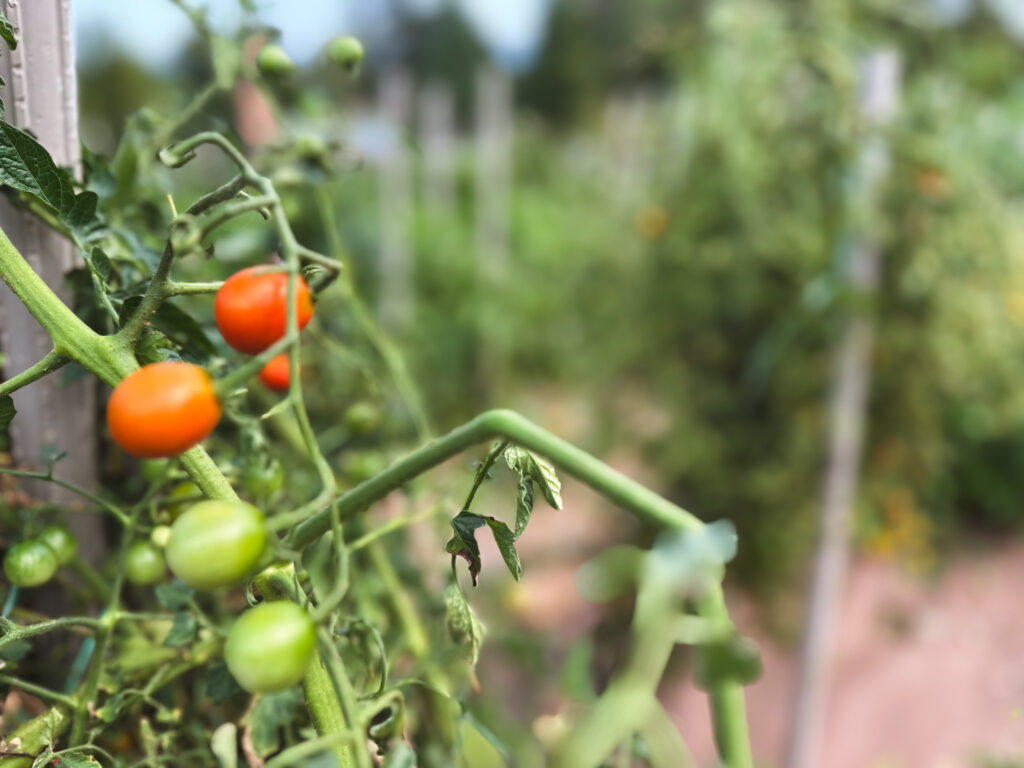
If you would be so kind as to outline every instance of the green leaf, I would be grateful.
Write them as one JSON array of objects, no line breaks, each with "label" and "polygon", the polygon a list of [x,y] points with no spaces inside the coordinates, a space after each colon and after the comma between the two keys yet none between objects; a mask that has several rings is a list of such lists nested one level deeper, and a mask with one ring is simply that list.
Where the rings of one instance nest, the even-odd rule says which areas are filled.
[{"label": "green leaf", "polygon": [[95,768],[101,764],[90,754],[82,751],[75,750],[62,753],[54,756],[46,761],[44,765],[54,768]]},{"label": "green leaf", "polygon": [[550,506],[556,510],[562,508],[561,485],[553,465],[545,459],[524,448],[517,446],[510,446],[505,452],[504,456],[508,465],[512,470],[529,477],[535,482]]},{"label": "green leaf", "polygon": [[110,723],[117,719],[126,704],[126,696],[121,692],[117,692],[110,696],[103,705],[97,712],[98,717],[105,722]]},{"label": "green leaf", "polygon": [[532,512],[534,500],[534,493],[533,480],[527,475],[521,472],[518,475],[516,509],[514,527],[514,538],[518,539],[522,534],[528,523]]},{"label": "green leaf", "polygon": [[452,583],[446,588],[445,595],[446,617],[446,625],[450,638],[458,646],[464,657],[474,666],[477,662],[485,631],[483,626],[473,611],[466,597],[457,583]]},{"label": "green leaf", "polygon": [[85,260],[93,273],[104,283],[109,282],[116,273],[107,255],[101,248],[97,246],[92,249],[89,253],[84,255]]},{"label": "green leaf", "polygon": [[477,586],[481,563],[479,547],[475,537],[474,531],[487,523],[486,517],[463,511],[450,521],[455,535],[446,544],[445,550],[455,556],[463,557],[467,562],[473,585]]},{"label": "green leaf", "polygon": [[218,761],[220,768],[237,768],[238,763],[237,740],[237,729],[234,723],[226,722],[219,726],[213,733],[211,739],[211,750]]},{"label": "green leaf", "polygon": [[309,576],[314,594],[317,600],[322,602],[340,580],[347,584],[348,578],[348,563],[347,550],[343,548],[341,552],[341,560],[339,568],[338,549],[334,544],[333,533],[329,531],[303,552],[302,562]]},{"label": "green leaf", "polygon": [[206,676],[205,693],[214,704],[221,704],[243,691],[228,669],[226,663],[222,661],[218,661],[209,668]]},{"label": "green leaf", "polygon": [[7,45],[9,49],[13,51],[17,48],[17,39],[15,33],[15,29],[13,25],[7,18],[3,11],[0,9],[0,36]]},{"label": "green leaf", "polygon": [[[161,333],[177,345],[204,357],[215,354],[216,349],[202,328],[193,317],[170,302],[163,302],[155,312],[150,322],[150,327]],[[134,314],[142,300],[142,296],[133,296],[124,300],[118,317],[122,325]]]},{"label": "green leaf", "polygon": [[195,618],[190,611],[179,611],[174,618],[172,626],[168,634],[164,640],[164,645],[172,647],[178,647],[189,643],[196,636],[197,626]]},{"label": "green leaf", "polygon": [[250,715],[251,732],[254,749],[262,756],[266,756],[279,748],[279,729],[286,725],[295,718],[300,694],[298,687],[277,693],[260,696]]},{"label": "green leaf", "polygon": [[176,581],[176,582],[161,584],[155,587],[155,594],[158,601],[163,608],[176,611],[186,607],[194,597],[195,593],[194,589]]},{"label": "green leaf", "polygon": [[493,535],[499,550],[510,572],[517,582],[522,578],[522,565],[514,544],[515,536],[505,523],[493,518],[487,518],[486,521]]},{"label": "green leaf", "polygon": [[16,410],[12,399],[10,395],[0,396],[0,429],[5,429],[13,419],[16,414]]},{"label": "green leaf", "polygon": [[71,231],[80,234],[90,225],[96,222],[96,207],[98,199],[95,193],[89,191],[76,194],[71,178],[66,170],[57,166],[47,151],[31,136],[6,122],[0,121],[0,183],[33,196],[54,210]]}]

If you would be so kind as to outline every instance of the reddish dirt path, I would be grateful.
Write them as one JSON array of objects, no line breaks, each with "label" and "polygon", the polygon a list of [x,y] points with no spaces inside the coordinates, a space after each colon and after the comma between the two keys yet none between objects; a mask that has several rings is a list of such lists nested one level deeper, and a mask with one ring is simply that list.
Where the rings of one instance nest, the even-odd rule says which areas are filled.
[{"label": "reddish dirt path", "polygon": [[[1024,618],[1020,613],[1020,585],[1024,584],[1024,543],[1012,542],[993,551],[959,556],[933,584],[909,577],[893,564],[867,560],[855,561],[847,586],[841,614],[840,638],[833,663],[823,753],[817,763],[825,768],[956,768],[981,765],[981,757],[1024,758]],[[793,654],[764,639],[750,621],[741,619],[747,633],[759,639],[764,654],[765,675],[747,691],[755,756],[765,765],[781,765],[793,679]],[[714,765],[705,698],[687,684],[677,684],[664,691],[664,699],[703,765]]]},{"label": "reddish dirt path", "polygon": [[[846,586],[835,655],[820,768],[983,768],[982,757],[1024,760],[1024,617],[1021,613],[1021,587],[1024,583],[1024,541],[1013,541],[956,557],[939,577],[928,582],[909,575],[896,564],[870,559],[854,559]],[[562,645],[594,628],[602,611],[579,596],[574,583],[576,564],[607,544],[627,538],[630,522],[596,501],[590,491],[569,480],[565,486],[566,509],[555,514],[545,509],[536,514],[521,544],[528,576],[522,583],[517,602],[519,620],[530,630],[558,634]],[[752,741],[759,767],[782,766],[794,678],[794,650],[772,642],[760,628],[752,606],[740,595],[730,596],[731,611],[743,631],[760,642],[766,672],[747,692]],[[715,765],[705,696],[685,681],[666,682],[661,695],[702,767]],[[487,538],[482,537],[485,562],[501,562]],[[615,463],[633,476],[641,476],[638,467]],[[573,541],[576,551],[549,554]],[[501,571],[485,568],[485,581]]]}]

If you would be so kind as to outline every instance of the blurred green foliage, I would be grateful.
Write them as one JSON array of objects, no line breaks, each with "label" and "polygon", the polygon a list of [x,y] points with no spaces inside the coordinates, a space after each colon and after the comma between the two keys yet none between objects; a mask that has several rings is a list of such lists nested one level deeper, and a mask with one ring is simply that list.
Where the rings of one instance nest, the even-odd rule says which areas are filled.
[{"label": "blurred green foliage", "polygon": [[[854,237],[877,242],[884,265],[879,295],[869,307],[878,327],[856,536],[869,551],[899,556],[919,571],[932,570],[943,545],[961,526],[1018,527],[1024,448],[1024,402],[1018,385],[1024,362],[1024,249],[1016,200],[1024,187],[1020,125],[1024,110],[1024,66],[1018,44],[982,9],[958,27],[930,23],[922,6],[883,0],[860,4],[723,0],[712,4],[557,2],[536,67],[518,80],[514,179],[510,193],[510,260],[504,280],[489,286],[478,281],[472,136],[465,131],[455,159],[456,202],[448,209],[420,193],[408,231],[415,255],[415,321],[402,338],[434,421],[445,426],[494,404],[517,402],[554,383],[589,414],[584,439],[597,450],[618,447],[642,456],[682,503],[707,518],[729,517],[740,527],[739,572],[749,584],[771,590],[800,576],[814,532],[825,450],[832,357],[845,316],[863,306],[843,288],[840,264]],[[891,161],[879,196],[867,207],[849,197],[856,158],[868,132],[857,116],[859,62],[869,49],[894,47],[903,59],[900,110],[885,133]],[[473,74],[483,55],[457,13],[408,21],[395,48],[376,62],[412,64],[423,80],[441,79],[456,91],[461,125],[471,127]],[[381,219],[376,174],[366,167],[327,185],[333,214],[364,295],[375,295],[381,228],[403,225]],[[296,230],[318,248],[319,219],[310,189],[294,191]],[[83,105],[111,75],[86,72]],[[302,75],[324,101],[331,93],[314,71]],[[317,310],[326,323],[343,333],[350,320]],[[313,363],[317,380],[336,380],[326,360]],[[373,89],[372,50],[364,90]],[[412,142],[423,178],[423,149]],[[377,395],[356,382],[360,397]]]}]

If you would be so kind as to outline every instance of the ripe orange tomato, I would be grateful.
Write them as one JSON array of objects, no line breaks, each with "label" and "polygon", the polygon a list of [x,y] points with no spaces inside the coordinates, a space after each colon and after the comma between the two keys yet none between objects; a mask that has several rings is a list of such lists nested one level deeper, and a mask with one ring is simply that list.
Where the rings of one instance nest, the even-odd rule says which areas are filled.
[{"label": "ripe orange tomato", "polygon": [[222,409],[215,392],[212,377],[200,366],[185,362],[165,361],[144,366],[123,379],[115,388],[107,404],[107,422],[114,440],[126,452],[138,458],[168,458],[178,455],[203,440],[217,426]]},{"label": "ripe orange tomato", "polygon": [[[286,331],[288,274],[280,272],[265,273],[266,265],[244,269],[231,276],[217,292],[214,304],[215,321],[222,335],[230,346],[243,353],[257,354],[283,337]],[[299,275],[296,287],[296,309],[299,330],[311,320],[313,312],[312,298],[305,280]]]},{"label": "ripe orange tomato", "polygon": [[280,391],[286,391],[289,389],[290,377],[290,363],[288,354],[281,354],[271,359],[259,373],[259,378],[264,385],[273,390]]}]

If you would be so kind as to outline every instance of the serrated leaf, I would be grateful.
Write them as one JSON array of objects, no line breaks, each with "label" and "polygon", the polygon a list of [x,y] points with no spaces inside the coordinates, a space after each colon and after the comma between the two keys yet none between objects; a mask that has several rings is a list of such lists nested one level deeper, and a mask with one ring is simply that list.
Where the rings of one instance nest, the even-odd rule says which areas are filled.
[{"label": "serrated leaf", "polygon": [[174,647],[178,647],[189,643],[196,636],[197,626],[195,618],[190,611],[179,611],[175,616],[170,630],[164,641],[164,646]]},{"label": "serrated leaf", "polygon": [[97,246],[92,249],[89,253],[84,255],[84,257],[92,272],[104,283],[109,282],[115,273],[114,269],[107,255],[101,248]]},{"label": "serrated leaf", "polygon": [[463,511],[450,521],[455,535],[446,544],[445,550],[455,556],[463,557],[467,562],[473,585],[477,586],[481,563],[479,547],[475,537],[475,530],[486,524],[486,517]]},{"label": "serrated leaf", "polygon": [[74,232],[81,233],[96,220],[97,195],[91,192],[76,193],[71,178],[66,170],[57,166],[47,151],[31,136],[6,122],[0,121],[0,183],[33,196],[54,210],[63,222]]},{"label": "serrated leaf", "polygon": [[532,512],[534,500],[534,489],[532,479],[521,471],[518,475],[516,509],[514,525],[514,538],[518,539],[522,534],[528,523]]},{"label": "serrated leaf", "polygon": [[562,508],[561,489],[561,483],[553,466],[549,461],[526,449],[518,446],[511,446],[505,450],[504,456],[509,468],[518,473],[525,474],[533,480],[550,506],[556,510]]},{"label": "serrated leaf", "polygon": [[0,9],[0,36],[7,45],[9,49],[13,51],[17,48],[17,40],[14,26],[7,18],[3,11]]},{"label": "serrated leaf", "polygon": [[155,594],[158,601],[163,608],[176,611],[181,609],[188,605],[195,595],[194,589],[180,582],[176,582],[161,584],[155,587]]},{"label": "serrated leaf", "polygon": [[145,328],[136,346],[136,355],[139,362],[143,365],[167,360],[170,356],[168,352],[174,348],[173,342],[164,334],[151,328]]},{"label": "serrated leaf", "polygon": [[260,696],[250,715],[251,734],[254,748],[262,756],[266,756],[279,748],[279,729],[291,722],[296,716],[300,690],[296,688],[277,693]]},{"label": "serrated leaf", "polygon": [[16,410],[12,398],[8,395],[0,396],[0,429],[5,429],[10,423],[16,415]]},{"label": "serrated leaf", "polygon": [[205,693],[214,704],[221,704],[243,691],[223,661],[219,661],[211,665],[206,676]]},{"label": "serrated leaf", "polygon": [[484,627],[473,611],[466,597],[457,583],[452,583],[446,588],[445,595],[446,617],[446,625],[450,638],[460,649],[467,660],[474,666],[477,662],[484,635]]},{"label": "serrated leaf", "polygon": [[505,523],[493,518],[487,518],[486,522],[491,530],[498,548],[506,565],[516,581],[520,581],[522,574],[522,565],[515,547],[515,536]]},{"label": "serrated leaf", "polygon": [[238,763],[237,740],[237,729],[234,723],[228,722],[219,726],[212,734],[210,747],[219,764],[220,768],[237,768]]}]

